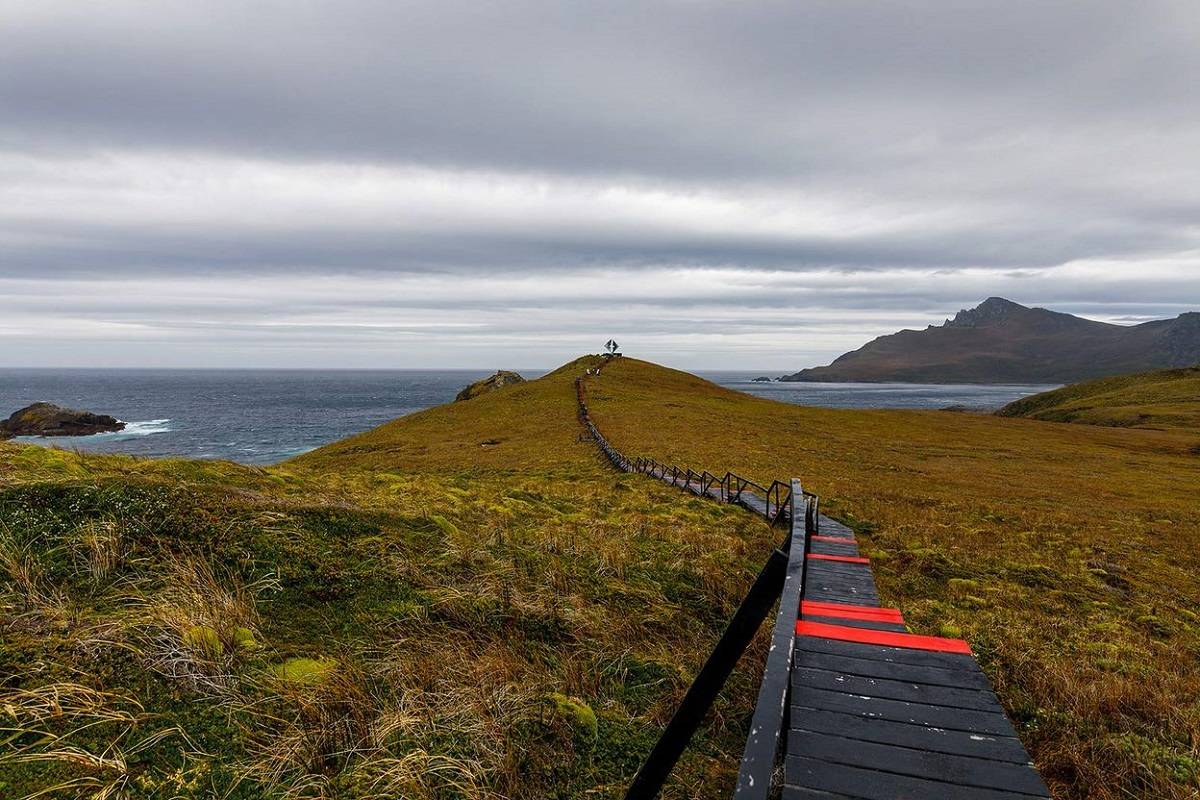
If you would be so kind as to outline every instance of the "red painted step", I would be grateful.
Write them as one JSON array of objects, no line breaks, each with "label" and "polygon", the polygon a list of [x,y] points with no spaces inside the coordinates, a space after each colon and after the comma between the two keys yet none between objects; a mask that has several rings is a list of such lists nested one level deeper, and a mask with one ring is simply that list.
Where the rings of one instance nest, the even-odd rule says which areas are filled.
[{"label": "red painted step", "polygon": [[815,534],[809,537],[811,541],[851,544],[855,544],[856,540],[853,538],[818,535]]},{"label": "red painted step", "polygon": [[865,557],[833,555],[814,553],[809,553],[807,557],[810,559],[851,563],[860,564],[869,564],[869,559]]},{"label": "red painted step", "polygon": [[837,617],[839,618],[904,624],[901,613],[898,609],[804,600],[801,605],[801,616],[812,616]]},{"label": "red painted step", "polygon": [[796,635],[883,646],[971,655],[971,651],[967,642],[963,640],[874,630],[805,621],[801,620],[796,625]]}]

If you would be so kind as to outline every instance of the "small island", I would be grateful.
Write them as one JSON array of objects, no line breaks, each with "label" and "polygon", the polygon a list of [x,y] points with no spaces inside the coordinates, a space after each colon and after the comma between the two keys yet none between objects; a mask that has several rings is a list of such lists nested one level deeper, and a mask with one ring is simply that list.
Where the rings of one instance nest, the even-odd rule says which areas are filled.
[{"label": "small island", "polygon": [[73,436],[85,436],[108,432],[118,432],[125,428],[125,423],[111,416],[64,408],[48,402],[38,402],[19,410],[0,423],[0,439],[22,436],[60,437]]},{"label": "small island", "polygon": [[772,382],[772,378],[765,376],[758,376],[760,377],[753,378],[751,382],[761,383],[768,382]]}]

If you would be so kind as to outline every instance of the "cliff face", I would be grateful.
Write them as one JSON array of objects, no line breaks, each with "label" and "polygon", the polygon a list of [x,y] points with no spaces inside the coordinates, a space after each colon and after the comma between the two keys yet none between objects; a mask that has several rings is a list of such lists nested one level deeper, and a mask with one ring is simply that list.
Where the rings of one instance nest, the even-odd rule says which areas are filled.
[{"label": "cliff face", "polygon": [[1186,313],[1175,319],[1154,321],[1134,326],[1113,325],[1039,308],[1030,308],[995,296],[973,309],[963,310],[943,324],[920,331],[906,330],[879,338],[825,366],[809,369],[782,378],[787,381],[960,383],[1066,383],[1124,373],[1188,366],[1200,363],[1200,313]]}]

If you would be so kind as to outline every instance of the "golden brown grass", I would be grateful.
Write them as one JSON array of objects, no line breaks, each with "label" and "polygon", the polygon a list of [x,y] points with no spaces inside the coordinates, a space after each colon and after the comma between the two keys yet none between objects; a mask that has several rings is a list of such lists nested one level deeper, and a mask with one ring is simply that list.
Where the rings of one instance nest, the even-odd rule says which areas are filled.
[{"label": "golden brown grass", "polygon": [[937,634],[945,625],[963,630],[1057,796],[1070,798],[1195,797],[1200,769],[1200,617],[1200,586],[1194,577],[1200,565],[1200,460],[1194,450],[1200,431],[1120,430],[938,412],[848,411],[787,406],[729,391],[689,375],[622,358],[589,383],[592,414],[613,443],[629,452],[701,468],[729,468],[760,480],[796,476],[821,496],[826,510],[860,530],[886,602],[899,606],[917,631]]},{"label": "golden brown grass", "polygon": [[1166,370],[1108,378],[1076,384],[1016,401],[1001,409],[999,415],[1054,421],[1120,427],[1130,427],[1164,430],[1176,429],[1195,433],[1200,430],[1200,367]]},{"label": "golden brown grass", "polygon": [[599,357],[584,356],[535,381],[509,387],[462,402],[451,403],[407,416],[293,459],[289,464],[309,471],[329,473],[341,471],[387,470],[420,473],[532,469],[549,470],[592,468],[595,475],[594,445],[582,439],[575,413],[574,378],[602,361]]},{"label": "golden brown grass", "polygon": [[[544,381],[415,416],[416,436],[401,421],[373,434],[267,471],[218,463],[136,461],[0,445],[0,517],[13,522],[14,579],[0,579],[0,707],[21,692],[64,679],[137,701],[150,726],[183,730],[139,751],[134,782],[121,778],[124,796],[533,798],[619,796],[722,628],[776,535],[752,517],[604,467],[590,442],[578,439],[571,368]],[[729,792],[754,695],[754,656],[734,680],[665,796],[715,798]],[[0,796],[21,797],[51,787],[91,786],[100,777],[38,741],[35,729],[23,724],[12,733],[31,757],[0,767]],[[80,748],[101,753],[120,732],[103,724],[86,730]]]}]

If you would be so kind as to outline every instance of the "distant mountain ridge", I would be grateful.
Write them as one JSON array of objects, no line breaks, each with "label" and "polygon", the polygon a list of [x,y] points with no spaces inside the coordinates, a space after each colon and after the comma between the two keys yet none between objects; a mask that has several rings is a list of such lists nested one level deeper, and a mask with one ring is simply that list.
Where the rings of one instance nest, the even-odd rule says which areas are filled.
[{"label": "distant mountain ridge", "polygon": [[822,367],[811,368],[780,378],[785,381],[838,382],[990,383],[1068,383],[1126,373],[1193,366],[1200,363],[1200,313],[1189,312],[1172,319],[1157,320],[1131,326],[1104,323],[1046,309],[1027,307],[1003,298],[991,297],[975,308],[963,310],[940,326],[930,326],[924,330],[904,330],[876,339]]}]

